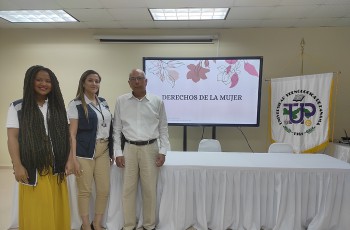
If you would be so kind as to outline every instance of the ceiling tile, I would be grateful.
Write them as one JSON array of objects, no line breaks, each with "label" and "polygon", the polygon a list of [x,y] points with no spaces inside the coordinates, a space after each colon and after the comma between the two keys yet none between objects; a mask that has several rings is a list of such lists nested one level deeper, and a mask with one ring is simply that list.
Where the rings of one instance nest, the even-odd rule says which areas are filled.
[{"label": "ceiling tile", "polygon": [[332,2],[333,0],[332,1],[326,0],[281,0],[279,5],[321,5],[328,1],[328,2]]},{"label": "ceiling tile", "polygon": [[87,28],[93,29],[104,28],[123,28],[119,21],[88,21],[83,23],[86,24]]},{"label": "ceiling tile", "polygon": [[134,20],[136,21],[120,21],[120,24],[122,28],[126,28],[126,29],[130,28],[135,29],[154,28],[156,28],[154,22],[152,21],[138,21]]},{"label": "ceiling tile", "polygon": [[281,19],[277,20],[271,19],[261,20],[261,27],[283,27],[287,28],[291,27],[295,27],[296,23],[301,20],[299,19]]},{"label": "ceiling tile", "polygon": [[255,20],[238,19],[234,20],[226,20],[224,23],[223,27],[226,28],[253,28],[260,27],[262,22],[262,20]]},{"label": "ceiling tile", "polygon": [[165,28],[163,29],[171,28],[175,29],[180,28],[189,28],[189,21],[158,21],[154,22],[154,23],[157,29],[158,28]]},{"label": "ceiling tile", "polygon": [[331,18],[343,17],[349,15],[350,12],[349,7],[350,9],[350,4],[346,4],[348,5],[322,5],[318,7],[315,11],[311,11],[306,17]]},{"label": "ceiling tile", "polygon": [[113,9],[121,7],[126,8],[130,7],[141,8],[146,8],[147,6],[146,0],[109,0],[99,0],[104,7],[107,8]]},{"label": "ceiling tile", "polygon": [[13,0],[0,0],[0,10],[18,10],[19,8],[14,2]]},{"label": "ceiling tile", "polygon": [[[156,0],[0,0],[0,10],[7,10],[30,9],[62,9],[66,11],[81,22],[76,24],[58,24],[44,23],[38,24],[18,23],[16,24],[0,19],[0,28],[97,28],[140,28],[144,29],[151,28],[188,28],[192,29],[201,28],[223,28],[266,27],[299,27],[344,26],[350,27],[349,23],[350,11],[350,0],[237,0],[178,0],[174,1]],[[153,22],[147,8],[180,8],[182,7],[229,7],[230,11],[226,21],[202,22],[190,22],[186,21],[176,22],[172,21],[162,22]]]},{"label": "ceiling tile", "polygon": [[233,7],[235,8],[231,8],[227,17],[228,20],[235,19],[249,19],[247,20],[253,19],[257,19],[266,18],[270,15],[273,8],[269,7]]},{"label": "ceiling tile", "polygon": [[152,18],[149,12],[146,8],[122,8],[118,9],[109,9],[108,11],[112,17],[116,20],[148,20],[152,21]]},{"label": "ceiling tile", "polygon": [[[334,26],[335,21],[336,23],[336,19],[322,18],[308,18],[300,20],[294,25],[297,27],[313,27],[317,26],[324,27]],[[332,23],[333,21],[334,23]]]},{"label": "ceiling tile", "polygon": [[334,20],[334,22],[337,24],[334,26],[338,26],[342,27],[342,26],[346,27],[350,27],[350,19],[349,17],[347,18],[342,18]]},{"label": "ceiling tile", "polygon": [[212,20],[208,21],[190,21],[189,23],[189,27],[192,28],[221,28],[224,24],[225,20]]},{"label": "ceiling tile", "polygon": [[270,19],[292,18],[303,18],[310,14],[311,13],[316,11],[318,7],[319,6],[277,6],[271,11],[268,17]]},{"label": "ceiling tile", "polygon": [[237,0],[234,2],[234,6],[277,6],[279,4],[280,0],[248,0]]},{"label": "ceiling tile", "polygon": [[53,28],[66,29],[85,29],[90,28],[83,22],[73,22],[68,24],[64,23],[56,23],[50,24]]},{"label": "ceiling tile", "polygon": [[104,21],[113,20],[113,18],[106,9],[69,9],[71,10],[67,10],[67,12],[78,20],[81,21]]},{"label": "ceiling tile", "polygon": [[100,2],[99,0],[44,0],[47,1],[55,1],[64,9],[99,9],[103,8],[103,6]]},{"label": "ceiling tile", "polygon": [[[16,5],[18,8],[15,10],[27,10],[38,9],[42,10],[51,9],[59,9],[62,7],[54,1],[52,0],[45,1],[39,0],[11,0],[10,4]],[[0,3],[0,9],[3,10],[2,4],[4,3],[5,6],[9,4],[9,1],[5,1],[1,0]],[[7,9],[6,9],[4,10],[9,10]]]}]

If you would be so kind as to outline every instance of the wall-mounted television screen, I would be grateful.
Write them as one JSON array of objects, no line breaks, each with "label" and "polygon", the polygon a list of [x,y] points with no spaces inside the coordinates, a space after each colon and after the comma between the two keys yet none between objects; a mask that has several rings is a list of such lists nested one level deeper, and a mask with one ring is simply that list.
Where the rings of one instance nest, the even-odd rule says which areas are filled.
[{"label": "wall-mounted television screen", "polygon": [[261,89],[263,58],[259,56],[253,57],[211,57],[189,58],[149,57],[143,57],[143,67],[148,80],[147,87],[147,92],[155,94],[161,97],[164,102],[169,125],[186,126],[250,126],[255,127],[259,126]]}]

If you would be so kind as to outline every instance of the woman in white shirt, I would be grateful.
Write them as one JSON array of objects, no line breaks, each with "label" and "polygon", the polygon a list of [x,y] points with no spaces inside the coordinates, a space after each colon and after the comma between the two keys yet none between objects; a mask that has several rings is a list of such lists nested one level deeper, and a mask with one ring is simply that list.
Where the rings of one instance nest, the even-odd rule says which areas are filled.
[{"label": "woman in white shirt", "polygon": [[[112,116],[109,110],[108,104],[104,98],[98,97],[101,79],[100,75],[95,70],[87,70],[82,75],[80,79],[76,98],[69,103],[68,110],[68,115],[70,122],[71,144],[72,155],[74,160],[75,175],[77,176],[78,194],[78,203],[79,211],[82,221],[81,229],[88,230],[92,229],[101,230],[102,217],[105,211],[109,194],[110,172],[110,165],[113,154],[113,148],[108,147],[112,145],[111,122]],[[89,219],[89,204],[92,188],[92,181],[94,180],[96,189],[95,214],[94,219],[90,225]]]},{"label": "woman in white shirt", "polygon": [[65,107],[63,99],[56,76],[50,69],[38,65],[30,67],[25,74],[23,92],[23,98],[13,102],[9,107],[6,128],[7,126],[8,147],[13,166],[15,178],[19,183],[19,229],[24,230],[28,229],[45,230],[70,230],[70,212],[67,186],[65,175],[73,173],[70,154],[69,131]]}]

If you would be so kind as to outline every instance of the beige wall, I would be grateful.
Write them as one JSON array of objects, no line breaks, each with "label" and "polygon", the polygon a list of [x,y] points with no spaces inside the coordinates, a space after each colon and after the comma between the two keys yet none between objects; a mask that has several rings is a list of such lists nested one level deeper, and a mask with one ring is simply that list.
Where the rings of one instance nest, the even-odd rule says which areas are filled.
[{"label": "beige wall", "polygon": [[[305,38],[304,74],[342,71],[337,86],[335,118],[335,131],[334,138],[339,139],[343,134],[343,128],[350,132],[349,112],[350,108],[350,66],[349,62],[350,46],[350,28],[308,28],[298,29],[294,28],[282,29],[275,29],[234,29],[200,30],[34,30],[30,29],[22,30],[16,30],[0,29],[0,64],[1,74],[0,121],[3,127],[0,131],[0,166],[7,166],[12,165],[7,150],[7,140],[5,124],[9,103],[22,97],[22,91],[24,74],[28,67],[35,64],[40,64],[51,68],[59,78],[60,84],[66,103],[75,96],[78,80],[82,72],[88,69],[93,69],[99,72],[102,77],[100,95],[106,98],[113,110],[116,96],[129,91],[127,80],[129,71],[134,67],[142,68],[142,57],[149,56],[183,57],[218,56],[264,56],[260,125],[260,128],[242,128],[254,152],[266,152],[269,143],[268,136],[268,83],[265,79],[288,76],[300,75],[301,71],[300,40]],[[92,37],[97,34],[117,34],[172,35],[185,34],[189,35],[200,34],[218,34],[220,38],[215,44],[101,44]],[[251,152],[241,132],[236,127],[217,127],[217,137],[222,145],[223,151],[242,151]],[[169,127],[172,150],[182,150],[183,131],[182,127]],[[188,127],[188,150],[196,151],[201,135],[202,127]],[[210,138],[211,134],[210,128],[206,128],[204,137]]]}]

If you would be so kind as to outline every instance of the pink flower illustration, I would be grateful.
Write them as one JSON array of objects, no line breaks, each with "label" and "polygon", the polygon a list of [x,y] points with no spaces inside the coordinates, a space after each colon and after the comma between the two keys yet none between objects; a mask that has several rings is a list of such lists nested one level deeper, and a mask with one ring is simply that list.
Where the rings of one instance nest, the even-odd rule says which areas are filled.
[{"label": "pink flower illustration", "polygon": [[239,78],[237,73],[234,73],[231,77],[231,83],[230,88],[231,88],[235,87],[238,83]]},{"label": "pink flower illustration", "polygon": [[225,60],[228,64],[232,64],[232,65],[236,63],[238,61],[236,60]]},{"label": "pink flower illustration", "polygon": [[191,64],[187,66],[190,71],[187,74],[187,79],[192,79],[193,82],[197,82],[201,79],[207,79],[206,73],[207,73],[211,70],[202,67],[199,62],[197,65]]},{"label": "pink flower illustration", "polygon": [[254,76],[259,77],[259,75],[254,66],[254,65],[251,64],[247,62],[244,63],[244,68],[249,74]]},{"label": "pink flower illustration", "polygon": [[209,60],[206,60],[204,61],[205,67],[209,67]]},{"label": "pink flower illustration", "polygon": [[175,87],[175,83],[180,77],[180,73],[176,70],[185,64],[182,61],[178,60],[158,60],[151,62],[150,66],[147,70],[156,76],[163,82],[170,83],[171,87]]},{"label": "pink flower illustration", "polygon": [[227,65],[226,72],[228,74],[229,74],[231,70],[231,65],[229,65],[228,67]]},{"label": "pink flower illustration", "polygon": [[169,71],[168,69],[169,78],[174,81],[178,80],[179,78],[179,72],[175,70],[170,69]]}]

